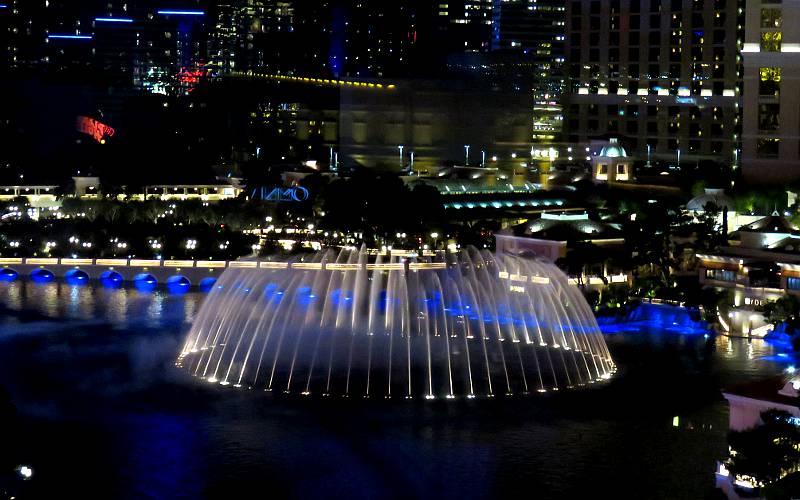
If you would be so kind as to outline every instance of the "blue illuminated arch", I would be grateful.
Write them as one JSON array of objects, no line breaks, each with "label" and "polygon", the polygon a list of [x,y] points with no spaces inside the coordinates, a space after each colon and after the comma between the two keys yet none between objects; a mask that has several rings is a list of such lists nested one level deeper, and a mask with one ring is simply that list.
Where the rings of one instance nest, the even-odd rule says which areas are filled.
[{"label": "blue illuminated arch", "polygon": [[64,278],[65,282],[71,285],[84,285],[89,282],[89,277],[86,272],[76,268],[77,269],[72,269],[66,272]]},{"label": "blue illuminated arch", "polygon": [[41,268],[35,270],[31,272],[29,277],[33,282],[38,283],[46,283],[54,281],[55,278],[54,273],[46,269]]},{"label": "blue illuminated arch", "polygon": [[187,292],[191,286],[190,280],[184,276],[180,275],[175,275],[168,278],[166,284],[167,288],[170,293],[177,294],[182,294]]},{"label": "blue illuminated arch", "polygon": [[107,288],[117,288],[121,287],[124,280],[123,275],[111,270],[109,270],[102,273],[99,278],[102,285]]},{"label": "blue illuminated arch", "polygon": [[213,287],[217,280],[217,278],[213,277],[206,277],[201,280],[198,285],[199,289],[204,292],[209,292]]},{"label": "blue illuminated arch", "polygon": [[134,276],[133,281],[134,286],[137,290],[142,291],[148,292],[153,290],[157,287],[157,282],[156,278],[152,275],[148,273],[141,273]]},{"label": "blue illuminated arch", "polygon": [[4,281],[9,282],[14,281],[19,278],[19,273],[13,269],[7,268],[3,268],[5,269],[0,270],[0,281]]}]

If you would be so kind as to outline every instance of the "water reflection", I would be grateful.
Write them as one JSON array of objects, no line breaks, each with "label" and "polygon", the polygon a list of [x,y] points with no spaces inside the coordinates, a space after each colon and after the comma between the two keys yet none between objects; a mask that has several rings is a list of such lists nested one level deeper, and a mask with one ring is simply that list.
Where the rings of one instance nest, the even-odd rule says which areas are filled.
[{"label": "water reflection", "polygon": [[132,321],[156,328],[163,326],[167,322],[171,324],[190,322],[194,315],[199,304],[205,295],[197,292],[183,293],[179,296],[173,296],[166,290],[157,289],[142,291],[135,288],[107,288],[101,284],[78,285],[61,282],[40,283],[20,280],[11,282],[0,282],[0,306],[14,312],[20,313],[25,321],[35,321],[37,315],[44,319],[89,320],[95,319],[105,321],[117,328],[128,328]]},{"label": "water reflection", "polygon": [[[11,391],[24,417],[25,448],[37,473],[38,497],[78,496],[111,498],[248,497],[268,480],[271,494],[278,497],[417,497],[458,498],[519,496],[520,486],[534,485],[536,498],[704,498],[713,487],[714,464],[727,452],[727,404],[720,396],[719,387],[781,371],[786,365],[778,349],[764,341],[725,337],[711,338],[646,327],[608,336],[608,344],[622,372],[611,383],[585,392],[567,392],[553,397],[460,401],[444,405],[401,401],[361,404],[356,401],[280,401],[246,391],[222,390],[175,378],[183,373],[172,366],[188,322],[192,321],[206,294],[171,295],[163,288],[144,293],[133,287],[73,286],[61,282],[40,284],[18,281],[0,285],[0,383]],[[19,331],[38,334],[14,337]],[[91,480],[80,483],[90,470]]]},{"label": "water reflection", "polygon": [[777,373],[784,369],[786,364],[792,362],[792,358],[780,352],[780,348],[762,339],[733,338],[726,336],[718,336],[715,341],[717,356],[722,361],[721,366],[735,365],[738,372],[743,375],[754,376],[760,374]]}]

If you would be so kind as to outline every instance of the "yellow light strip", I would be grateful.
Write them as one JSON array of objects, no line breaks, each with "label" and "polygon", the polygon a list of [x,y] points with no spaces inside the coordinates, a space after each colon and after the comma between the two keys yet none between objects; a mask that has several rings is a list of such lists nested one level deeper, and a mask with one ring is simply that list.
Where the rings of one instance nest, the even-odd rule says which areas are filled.
[{"label": "yellow light strip", "polygon": [[166,260],[162,262],[164,267],[194,267],[194,260]]},{"label": "yellow light strip", "polygon": [[197,261],[195,266],[201,268],[223,268],[227,266],[227,261]]},{"label": "yellow light strip", "polygon": [[397,85],[393,84],[386,84],[370,82],[364,82],[348,80],[335,80],[318,78],[294,76],[290,75],[272,74],[242,73],[232,73],[236,76],[247,76],[268,79],[278,81],[286,81],[310,83],[323,85],[342,86],[361,87],[365,88],[395,90]]},{"label": "yellow light strip", "polygon": [[57,265],[59,260],[60,259],[54,258],[27,258],[24,263],[31,265]]},{"label": "yellow light strip", "polygon": [[258,261],[231,261],[227,264],[229,268],[258,268]]},{"label": "yellow light strip", "polygon": [[367,270],[404,270],[406,266],[402,263],[391,263],[389,264],[367,264],[366,266]]},{"label": "yellow light strip", "polygon": [[161,260],[133,259],[131,259],[128,266],[137,267],[161,267]]},{"label": "yellow light strip", "polygon": [[63,258],[59,260],[61,265],[93,265],[93,259],[82,259],[74,258],[76,259],[67,258]]},{"label": "yellow light strip", "polygon": [[355,264],[351,263],[329,263],[324,266],[328,270],[358,270],[362,266],[356,262]]},{"label": "yellow light strip", "polygon": [[284,262],[260,262],[259,264],[259,268],[266,269],[284,269],[288,268],[288,263]]},{"label": "yellow light strip", "polygon": [[94,264],[101,266],[128,266],[128,259],[96,259]]},{"label": "yellow light strip", "polygon": [[319,270],[321,270],[323,267],[322,263],[309,263],[299,262],[297,263],[292,263],[291,266],[294,269]]},{"label": "yellow light strip", "polygon": [[447,264],[443,262],[437,262],[435,263],[413,263],[409,264],[409,270],[437,270],[446,269]]}]

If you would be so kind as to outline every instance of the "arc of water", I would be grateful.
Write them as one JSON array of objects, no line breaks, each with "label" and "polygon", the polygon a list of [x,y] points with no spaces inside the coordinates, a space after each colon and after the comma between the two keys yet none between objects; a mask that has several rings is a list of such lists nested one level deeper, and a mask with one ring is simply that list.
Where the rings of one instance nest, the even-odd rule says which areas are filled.
[{"label": "arc of water", "polygon": [[232,336],[239,334],[231,359],[222,382],[224,384],[229,384],[228,379],[237,357],[242,340],[249,330],[248,328],[258,309],[253,303],[257,303],[261,296],[255,291],[256,285],[260,278],[259,273],[250,273],[243,292],[246,294],[245,299],[240,300],[239,311],[249,309],[249,312],[237,314],[247,317],[244,325],[239,329],[239,321],[231,321],[226,328],[226,332],[223,340],[224,344],[223,349],[219,352],[216,366],[214,371],[213,378],[217,378],[220,367],[225,357],[225,354]]},{"label": "arc of water", "polygon": [[[490,261],[483,256],[480,252],[473,250],[477,254],[471,260],[476,261],[483,262],[483,264],[476,272],[476,282],[479,283],[478,292],[481,296],[481,303],[487,304],[489,311],[492,311],[489,323],[493,328],[498,347],[497,347],[501,360],[506,385],[506,389],[508,394],[512,393],[511,383],[505,357],[503,340],[497,315],[497,302],[495,298],[493,283],[489,276],[489,271]],[[485,313],[482,308],[479,312],[480,321],[485,322]],[[525,380],[525,392],[527,392],[527,384]]]}]

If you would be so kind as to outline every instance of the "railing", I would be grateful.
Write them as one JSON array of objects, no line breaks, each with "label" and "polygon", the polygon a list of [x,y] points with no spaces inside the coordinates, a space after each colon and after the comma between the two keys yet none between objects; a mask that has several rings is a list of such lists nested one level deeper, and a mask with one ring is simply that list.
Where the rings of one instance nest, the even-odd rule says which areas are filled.
[{"label": "railing", "polygon": [[114,267],[151,268],[222,268],[271,269],[326,270],[355,270],[359,269],[374,270],[408,270],[412,271],[446,269],[446,262],[403,262],[351,264],[310,262],[291,262],[249,260],[223,261],[165,260],[128,259],[112,259],[106,258],[88,259],[66,258],[45,258],[34,257],[30,258],[0,258],[0,267],[18,265],[49,266],[67,266],[71,267],[90,266]]},{"label": "railing", "polygon": [[231,267],[239,261],[212,261],[136,259],[114,258],[99,258],[95,259],[85,258],[37,258],[0,258],[0,266],[26,265],[45,266],[67,266],[71,267],[90,266],[113,267],[133,267],[148,268],[155,267],[178,268],[224,268]]}]

